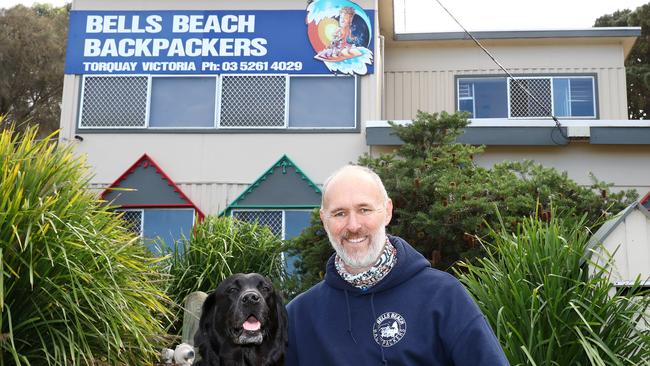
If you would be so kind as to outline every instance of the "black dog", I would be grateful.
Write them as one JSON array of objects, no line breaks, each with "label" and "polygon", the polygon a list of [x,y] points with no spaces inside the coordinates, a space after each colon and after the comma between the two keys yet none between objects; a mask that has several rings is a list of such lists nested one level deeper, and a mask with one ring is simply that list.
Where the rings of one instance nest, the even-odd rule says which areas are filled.
[{"label": "black dog", "polygon": [[284,357],[287,341],[287,314],[280,295],[275,291],[269,279],[258,274],[236,274],[226,279],[206,299],[203,305],[198,331],[195,336],[195,346],[198,347],[201,358],[195,365],[206,366],[227,365],[275,366],[284,364]]}]

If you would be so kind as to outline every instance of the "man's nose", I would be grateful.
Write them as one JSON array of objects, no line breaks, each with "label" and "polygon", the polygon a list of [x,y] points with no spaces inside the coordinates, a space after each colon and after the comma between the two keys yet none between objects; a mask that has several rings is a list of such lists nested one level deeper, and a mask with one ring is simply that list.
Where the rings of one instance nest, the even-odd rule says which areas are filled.
[{"label": "man's nose", "polygon": [[358,230],[361,228],[360,217],[357,213],[350,213],[348,217],[346,228],[349,231],[353,231],[353,232]]}]

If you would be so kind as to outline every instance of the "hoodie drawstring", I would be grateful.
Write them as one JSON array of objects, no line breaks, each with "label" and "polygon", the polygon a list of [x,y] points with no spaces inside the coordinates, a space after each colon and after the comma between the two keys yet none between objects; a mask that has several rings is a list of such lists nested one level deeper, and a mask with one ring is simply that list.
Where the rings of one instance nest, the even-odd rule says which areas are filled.
[{"label": "hoodie drawstring", "polygon": [[[373,316],[373,319],[377,319],[377,314],[375,310],[374,301],[374,292],[372,292],[370,298],[371,308]],[[379,346],[381,351],[382,362],[384,366],[385,366],[389,365],[385,357],[384,350],[384,346],[383,348],[380,344]],[[347,298],[347,291],[346,293],[346,300]]]},{"label": "hoodie drawstring", "polygon": [[347,309],[348,323],[348,328],[347,330],[355,344],[358,344],[356,340],[352,331],[352,323],[350,306],[349,299],[348,291],[346,290],[343,292],[345,293],[345,297]]}]

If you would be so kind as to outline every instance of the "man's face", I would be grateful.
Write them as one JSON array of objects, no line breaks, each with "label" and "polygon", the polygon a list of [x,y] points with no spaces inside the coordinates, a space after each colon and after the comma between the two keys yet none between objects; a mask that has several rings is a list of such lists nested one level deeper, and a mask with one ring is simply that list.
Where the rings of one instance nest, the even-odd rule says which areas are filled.
[{"label": "man's face", "polygon": [[348,267],[364,270],[372,266],[377,260],[383,249],[386,237],[385,232],[385,227],[390,221],[392,214],[392,202],[385,199],[375,181],[365,173],[355,170],[342,172],[331,180],[326,191],[320,215],[331,243],[337,253]]}]

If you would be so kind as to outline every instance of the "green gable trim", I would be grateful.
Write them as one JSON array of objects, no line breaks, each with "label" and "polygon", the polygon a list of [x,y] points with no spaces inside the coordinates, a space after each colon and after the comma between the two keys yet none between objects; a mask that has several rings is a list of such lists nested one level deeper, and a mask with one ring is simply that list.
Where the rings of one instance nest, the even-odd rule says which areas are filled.
[{"label": "green gable trim", "polygon": [[[321,189],[286,155],[284,155],[269,168],[233,201],[220,215],[229,215],[232,209],[242,208],[251,209],[285,209],[289,208],[300,209],[311,209],[320,206],[314,202],[316,197],[320,202]],[[305,185],[301,186],[303,191],[312,191],[311,196],[305,205],[298,202],[290,203],[266,204],[262,203],[258,204],[249,204],[245,202],[248,198],[252,197],[254,193],[258,193],[259,199],[259,191],[264,192],[267,190],[259,188],[273,186],[273,184],[268,185],[269,180],[277,182],[277,179],[271,179],[274,175],[281,174],[288,174],[290,169],[296,173]]]}]

